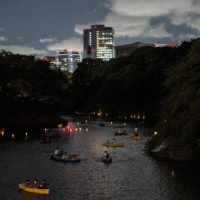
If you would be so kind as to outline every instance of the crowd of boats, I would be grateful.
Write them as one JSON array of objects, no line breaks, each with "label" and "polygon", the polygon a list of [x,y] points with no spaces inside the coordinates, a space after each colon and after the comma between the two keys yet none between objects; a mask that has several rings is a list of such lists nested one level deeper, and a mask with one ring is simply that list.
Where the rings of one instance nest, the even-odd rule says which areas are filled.
[{"label": "crowd of boats", "polygon": [[[50,189],[49,189],[45,179],[44,178],[42,184],[38,184],[37,180],[34,181],[34,184],[30,184],[29,179],[28,179],[26,183],[23,183],[19,184],[19,189],[29,192],[41,194],[48,194],[50,193]],[[76,163],[81,161],[81,160],[77,154],[69,155],[68,154],[66,151],[64,153],[62,149],[57,147],[54,152],[54,153],[49,154],[51,160],[62,162],[67,162]],[[46,134],[42,134],[42,137],[40,141],[38,142],[43,143],[50,143],[53,138],[60,138],[61,136],[59,132],[57,131],[51,131]],[[125,145],[125,143],[117,143],[115,138],[114,137],[112,142],[111,143],[108,139],[105,143],[102,143],[102,146],[109,147],[124,147]],[[110,163],[112,162],[112,158],[106,150],[101,158],[101,161],[106,163]],[[140,135],[138,135],[137,131],[134,131],[131,137],[130,138],[134,140],[140,140],[142,139]],[[113,135],[117,136],[126,135],[128,134],[126,130],[124,130],[122,131],[121,129]],[[104,126],[102,123],[101,126]]]}]

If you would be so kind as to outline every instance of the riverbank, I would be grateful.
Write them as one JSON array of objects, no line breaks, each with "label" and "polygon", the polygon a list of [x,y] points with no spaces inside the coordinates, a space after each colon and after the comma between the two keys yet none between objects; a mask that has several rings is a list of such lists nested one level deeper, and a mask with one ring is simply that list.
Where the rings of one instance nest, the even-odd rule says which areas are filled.
[{"label": "riverbank", "polygon": [[14,133],[28,132],[38,130],[43,130],[46,128],[53,128],[58,127],[59,124],[66,125],[67,125],[67,120],[60,117],[58,113],[53,109],[49,106],[42,104],[31,104],[33,105],[29,105],[17,106],[11,105],[5,109],[0,111],[0,131],[5,131],[3,132],[11,133],[16,132]]}]

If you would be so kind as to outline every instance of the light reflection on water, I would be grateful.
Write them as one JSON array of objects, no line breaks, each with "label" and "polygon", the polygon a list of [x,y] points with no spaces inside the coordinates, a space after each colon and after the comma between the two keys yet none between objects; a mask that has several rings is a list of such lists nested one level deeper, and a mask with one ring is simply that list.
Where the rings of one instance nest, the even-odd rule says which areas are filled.
[{"label": "light reflection on water", "polygon": [[[108,124],[104,127],[98,126],[98,122],[92,120],[85,124],[78,124],[78,126],[82,130],[70,133],[63,132],[63,136],[49,144],[40,144],[38,140],[10,141],[1,141],[0,146],[0,154],[1,158],[0,171],[0,175],[1,179],[0,184],[1,198],[12,200],[16,199],[31,200],[39,199],[44,200],[55,200],[59,199],[68,200],[96,199],[135,200],[174,200],[195,200],[200,199],[199,187],[200,183],[199,164],[194,164],[180,163],[154,159],[145,154],[142,150],[145,142],[148,138],[143,134],[143,141],[134,141],[130,139],[130,135],[135,128],[126,124],[126,129],[129,135],[121,136],[114,136],[114,133],[123,124]],[[33,194],[18,190],[18,184],[25,181],[28,177],[32,181],[36,178],[41,182],[44,177],[47,180],[52,193],[48,196]],[[48,155],[53,152],[56,147],[61,147],[70,154],[79,154],[82,160],[80,163],[61,163],[50,160]],[[103,147],[100,145],[108,139],[111,141],[113,137],[119,142],[125,142],[125,148],[111,148]],[[113,158],[113,162],[109,164],[102,163],[100,159],[106,149]],[[173,169],[176,173],[174,177],[170,176]],[[77,124],[73,123],[76,128]]]}]

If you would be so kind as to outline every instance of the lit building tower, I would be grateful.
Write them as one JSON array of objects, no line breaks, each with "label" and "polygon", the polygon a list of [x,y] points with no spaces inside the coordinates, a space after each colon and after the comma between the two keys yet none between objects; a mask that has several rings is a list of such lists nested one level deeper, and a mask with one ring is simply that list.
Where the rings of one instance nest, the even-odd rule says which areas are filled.
[{"label": "lit building tower", "polygon": [[107,61],[110,59],[115,57],[115,50],[114,45],[115,47],[114,29],[111,27],[106,27],[103,25],[93,25],[92,24],[91,29],[84,29],[83,32],[83,58],[104,59],[102,60]]},{"label": "lit building tower", "polygon": [[57,51],[57,64],[59,68],[60,66],[61,70],[68,71],[72,73],[74,72],[77,67],[77,63],[81,62],[82,60],[82,54],[78,51],[72,51],[65,49],[62,51]]}]

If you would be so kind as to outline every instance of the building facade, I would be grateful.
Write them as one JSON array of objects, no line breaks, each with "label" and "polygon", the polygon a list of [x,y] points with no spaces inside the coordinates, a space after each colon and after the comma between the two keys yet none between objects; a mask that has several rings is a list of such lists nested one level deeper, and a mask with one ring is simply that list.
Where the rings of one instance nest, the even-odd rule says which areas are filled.
[{"label": "building facade", "polygon": [[60,67],[61,70],[68,71],[72,73],[75,71],[78,66],[77,65],[78,63],[82,61],[82,53],[78,51],[71,51],[66,49],[62,51],[57,51],[57,55],[56,58],[57,62],[57,66]]},{"label": "building facade", "polygon": [[106,27],[103,25],[92,25],[90,29],[84,29],[83,32],[83,58],[101,59],[105,61],[107,61],[112,58],[115,58],[115,50],[114,48],[115,44],[115,40],[114,29],[111,27]]},{"label": "building facade", "polygon": [[118,58],[124,56],[128,56],[134,51],[139,48],[146,46],[150,46],[154,47],[155,46],[154,44],[150,44],[138,42],[130,44],[129,44],[118,46],[115,47],[116,58]]}]

